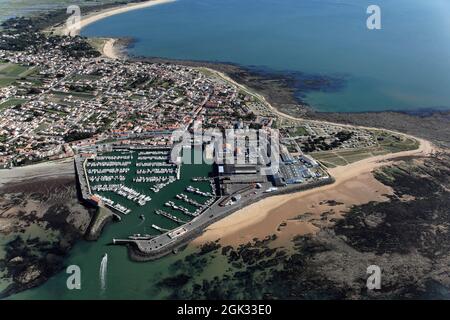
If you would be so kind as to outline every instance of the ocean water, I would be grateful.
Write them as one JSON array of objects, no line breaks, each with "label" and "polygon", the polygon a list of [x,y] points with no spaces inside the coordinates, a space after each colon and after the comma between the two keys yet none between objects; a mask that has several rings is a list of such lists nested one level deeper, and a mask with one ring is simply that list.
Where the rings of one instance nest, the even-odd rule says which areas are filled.
[{"label": "ocean water", "polygon": [[275,72],[288,72],[292,74],[329,77],[338,81],[339,85],[325,90],[307,91],[298,88],[305,101],[320,111],[349,111],[414,110],[423,108],[450,109],[450,2],[446,0],[379,0],[375,3],[381,8],[382,30],[370,30],[366,27],[367,7],[375,2],[364,0],[179,0],[176,2],[129,12],[99,21],[83,30],[85,36],[133,37],[137,41],[129,51],[132,55],[194,60],[229,62]]},{"label": "ocean water", "polygon": [[[186,220],[190,218],[164,207],[165,202],[171,200],[177,203],[176,194],[183,193],[186,186],[191,185],[199,188],[204,191],[209,191],[209,182],[191,182],[192,177],[208,176],[213,168],[209,165],[186,164],[181,167],[181,179],[170,185],[157,194],[151,194],[152,199],[150,203],[141,208],[128,204],[134,211],[127,215],[122,217],[122,221],[109,224],[104,229],[98,241],[81,241],[76,243],[64,261],[65,267],[73,265],[78,266],[81,271],[81,290],[69,290],[66,284],[69,275],[64,270],[51,278],[41,286],[12,295],[8,299],[28,300],[33,299],[69,300],[76,299],[161,299],[167,296],[168,292],[157,285],[162,279],[178,271],[170,267],[178,260],[194,252],[195,248],[191,247],[175,255],[171,254],[159,260],[147,262],[134,262],[129,259],[126,247],[111,245],[113,238],[122,239],[137,233],[144,234],[158,234],[150,225],[155,224],[167,228],[173,228],[177,225],[166,219],[155,215],[153,210],[162,209]],[[100,276],[101,261],[106,252],[108,256],[106,272]],[[222,274],[224,270],[216,267],[212,273]],[[193,195],[188,195],[193,199],[200,201],[205,200]],[[131,183],[132,187],[144,193],[143,187],[140,189]],[[145,215],[145,222],[140,219],[140,214]],[[120,203],[125,204],[122,198]],[[181,205],[189,207],[186,203]],[[113,199],[118,201],[117,197]]]}]

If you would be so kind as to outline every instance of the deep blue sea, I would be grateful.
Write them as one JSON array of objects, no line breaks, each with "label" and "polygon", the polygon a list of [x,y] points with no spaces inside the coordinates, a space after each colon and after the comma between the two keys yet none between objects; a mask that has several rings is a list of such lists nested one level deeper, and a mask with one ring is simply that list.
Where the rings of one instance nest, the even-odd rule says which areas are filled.
[{"label": "deep blue sea", "polygon": [[[99,21],[83,30],[83,35],[96,36],[133,37],[137,42],[128,50],[131,55],[194,60],[229,62],[275,73],[284,72],[303,77],[329,77],[338,81],[339,85],[325,90],[303,92],[303,99],[318,111],[350,111],[415,110],[424,108],[450,109],[450,0],[210,0],[179,0],[171,3],[129,12]],[[366,27],[367,7],[371,4],[377,4],[381,9],[382,30],[370,30]]]}]

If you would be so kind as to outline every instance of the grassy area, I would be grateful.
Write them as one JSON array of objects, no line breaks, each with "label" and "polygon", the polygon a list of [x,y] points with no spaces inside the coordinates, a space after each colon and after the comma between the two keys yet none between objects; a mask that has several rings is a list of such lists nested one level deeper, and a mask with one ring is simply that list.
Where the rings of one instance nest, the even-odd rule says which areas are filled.
[{"label": "grassy area", "polygon": [[28,68],[23,72],[20,74],[19,75],[20,78],[24,78],[36,75],[38,73],[39,69],[36,67],[31,67],[33,68]]},{"label": "grassy area", "polygon": [[5,87],[10,85],[14,83],[16,79],[14,78],[4,78],[0,76],[0,87]]},{"label": "grassy area", "polygon": [[[210,70],[210,69],[202,67],[199,67],[198,70],[206,76],[209,77],[217,77],[217,75]],[[245,91],[241,90],[238,92],[242,93]]]},{"label": "grassy area", "polygon": [[9,77],[18,77],[23,73],[28,70],[28,68],[17,64],[12,64],[8,63],[6,64],[2,64],[0,67],[0,76]]},{"label": "grassy area", "polygon": [[397,140],[393,141],[390,139],[384,141],[380,143],[380,146],[382,146],[384,150],[388,151],[393,153],[402,151],[411,150],[417,149],[419,146],[419,142],[413,139],[408,138],[404,138],[400,141]]},{"label": "grassy area", "polygon": [[310,154],[316,159],[322,162],[326,166],[330,168],[338,166],[342,166],[365,159],[370,157],[405,151],[414,150],[419,147],[419,142],[413,139],[402,137],[397,137],[384,133],[377,137],[382,138],[377,147],[369,148],[364,148],[353,150],[315,152]]},{"label": "grassy area", "polygon": [[[16,81],[20,79],[24,79],[33,75],[39,70],[35,67],[29,68],[21,65],[9,63],[0,63],[0,87],[3,87],[11,85]],[[26,80],[32,82],[34,79],[28,79]]]},{"label": "grassy area", "polygon": [[64,112],[66,111],[58,110],[46,109],[45,111],[48,113],[56,114],[60,116],[66,116],[70,113]]},{"label": "grassy area", "polygon": [[323,163],[325,166],[330,167],[343,166],[348,164],[348,163],[344,158],[340,157],[337,153],[333,152],[320,152],[316,153],[312,153],[311,155],[316,159]]},{"label": "grassy area", "polygon": [[95,49],[100,52],[102,52],[105,44],[108,40],[107,38],[89,38],[88,41],[89,44]]},{"label": "grassy area", "polygon": [[6,108],[14,106],[25,103],[28,100],[22,99],[18,99],[12,98],[14,99],[10,99],[1,104],[0,105],[0,111]]},{"label": "grassy area", "polygon": [[289,130],[290,135],[293,136],[308,136],[309,134],[309,133],[305,127],[301,126],[297,127],[296,127]]}]

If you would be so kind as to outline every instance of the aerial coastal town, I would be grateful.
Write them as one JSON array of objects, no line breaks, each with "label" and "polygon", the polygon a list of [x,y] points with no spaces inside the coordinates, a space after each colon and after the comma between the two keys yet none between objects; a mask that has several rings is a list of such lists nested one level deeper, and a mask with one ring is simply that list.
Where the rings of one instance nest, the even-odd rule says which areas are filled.
[{"label": "aerial coastal town", "polygon": [[[315,121],[285,118],[272,110],[270,105],[256,94],[242,88],[219,73],[205,68],[194,68],[180,65],[109,59],[102,56],[83,37],[66,37],[12,30],[0,34],[0,167],[4,170],[40,162],[74,157],[82,201],[86,204],[101,208],[109,213],[98,216],[99,222],[93,224],[93,233],[99,233],[108,219],[113,216],[118,220],[133,214],[151,226],[145,234],[127,235],[123,238],[111,239],[114,244],[132,244],[132,257],[138,260],[153,259],[174,251],[183,243],[198,235],[210,224],[249,204],[271,195],[307,189],[334,182],[326,169],[371,156],[393,151],[415,143],[402,136],[380,131]],[[171,152],[178,143],[172,134],[177,131],[191,133],[198,129],[200,122],[202,130],[217,129],[220,133],[232,128],[248,132],[252,129],[270,133],[275,129],[279,130],[279,166],[276,172],[262,174],[268,165],[251,158],[259,142],[248,139],[242,148],[226,146],[219,150],[214,150],[205,142],[194,138],[181,148],[179,159],[172,159]],[[186,165],[180,159],[195,152],[204,153],[211,159],[219,155],[234,159],[244,157],[244,163],[215,163],[195,169],[192,165]]]},{"label": "aerial coastal town", "polygon": [[[444,22],[445,4],[394,4],[388,1],[368,6],[360,1],[318,1],[91,0],[0,0],[0,300],[141,300],[162,308],[166,317],[220,318],[242,314],[275,317],[278,311],[288,311],[282,300],[298,308],[297,300],[385,300],[448,299],[450,295],[450,153],[450,93],[445,90],[450,70],[445,55],[450,34],[435,32]],[[379,7],[382,28],[370,29],[373,7]],[[433,46],[423,46],[423,36],[432,41]],[[414,32],[420,37],[403,37]]]}]

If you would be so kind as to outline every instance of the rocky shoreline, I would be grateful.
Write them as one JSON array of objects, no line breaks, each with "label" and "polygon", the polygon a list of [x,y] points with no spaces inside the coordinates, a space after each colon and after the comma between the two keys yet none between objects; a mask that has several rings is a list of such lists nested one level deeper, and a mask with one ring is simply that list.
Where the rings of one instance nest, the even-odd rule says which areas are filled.
[{"label": "rocky shoreline", "polygon": [[[4,196],[10,195],[4,208],[10,210],[16,205],[19,214],[15,215],[29,225],[44,222],[49,223],[51,231],[63,231],[64,236],[51,241],[38,239],[24,240],[19,237],[10,241],[6,248],[7,255],[0,263],[0,270],[4,270],[13,282],[7,289],[0,293],[0,298],[41,284],[54,274],[62,270],[64,258],[77,240],[86,233],[93,214],[79,208],[79,202],[73,202],[74,191],[67,188],[67,197],[59,200],[45,210],[41,210],[43,217],[37,217],[38,212],[22,208],[30,199],[36,202],[48,204],[48,195],[44,194],[33,183],[25,188],[0,190]],[[156,58],[144,58],[145,61],[160,63],[173,63],[210,68],[224,73],[232,78],[266,97],[269,102],[279,110],[293,116],[351,124],[386,128],[403,132],[425,138],[443,146],[450,146],[450,112],[435,112],[428,114],[408,114],[399,112],[355,113],[321,113],[313,110],[299,99],[294,86],[294,80],[288,76],[278,75],[246,69],[236,65],[204,62],[176,61]],[[303,269],[302,261],[328,251],[328,239],[335,246],[340,245],[335,238],[334,230],[319,234],[319,238],[313,241],[306,238],[297,239],[298,256],[290,256],[288,261],[283,259],[285,254],[266,249],[261,253],[251,251],[252,245],[245,247],[244,254],[228,248],[222,253],[233,263],[253,266],[262,256],[275,257],[257,263],[258,268],[266,269],[276,262],[283,262],[284,269],[268,280],[272,283],[279,283],[279,288],[271,292],[264,293],[263,298],[278,297],[289,298],[282,295],[287,285],[296,285],[293,281],[295,274],[299,270],[303,272],[300,284],[313,289],[306,295],[302,295],[299,286],[293,293],[294,298],[306,298],[325,293],[332,298],[355,297],[348,292],[354,287],[344,287],[336,291],[332,286],[333,282],[313,282],[320,274],[313,272],[315,266],[307,266]],[[335,90],[339,88],[339,79],[318,78],[314,76],[307,80],[313,90]],[[342,236],[353,241],[350,245],[354,245],[359,251],[363,252],[361,236],[365,230],[359,230],[361,234],[350,234],[344,225],[340,231]],[[235,276],[241,280],[244,289],[252,284],[249,279],[254,268],[252,266],[249,271],[236,272]],[[163,286],[186,282],[186,277],[179,276],[174,279],[161,282]],[[104,218],[91,236],[93,241],[110,218]],[[214,297],[216,293],[210,290],[218,283],[202,288],[206,297]],[[401,188],[407,189],[410,181],[405,177],[398,181]],[[18,190],[29,192],[27,199],[17,198]],[[422,257],[408,257],[414,262],[427,263]],[[67,181],[57,186],[51,193],[58,194],[59,187],[69,185]],[[207,248],[201,250],[203,255],[218,249],[214,244],[211,251]],[[347,248],[338,254],[344,255],[354,252]],[[38,251],[39,255],[29,252],[29,246]],[[128,38],[121,43],[127,45],[131,44]],[[319,292],[312,287],[321,285]],[[280,284],[283,279],[287,279],[286,284]],[[356,217],[349,215],[349,220]],[[74,214],[80,218],[75,220]],[[340,237],[348,245],[348,241]],[[255,258],[249,260],[248,255]],[[363,297],[368,297],[358,292]]]},{"label": "rocky shoreline", "polygon": [[[249,68],[230,63],[224,63],[178,60],[153,57],[128,57],[128,59],[158,63],[177,64],[195,67],[206,67],[224,73],[235,81],[264,96],[269,103],[279,111],[291,116],[314,120],[319,120],[337,123],[361,126],[382,128],[397,131],[429,140],[441,147],[450,147],[450,111],[434,110],[427,109],[411,111],[352,112],[319,112],[300,99],[301,92],[298,88],[298,82],[292,74],[286,73],[273,73],[255,68]],[[345,80],[336,78],[304,74],[303,82],[309,84],[303,87],[304,92],[312,90],[339,90]],[[133,43],[131,39],[121,42],[122,52],[126,52],[126,47]]]},{"label": "rocky shoreline", "polygon": [[131,260],[143,262],[144,261],[150,261],[158,259],[182,247],[185,247],[189,242],[203,234],[207,228],[207,227],[224,218],[250,205],[266,198],[278,195],[289,194],[312,189],[332,184],[336,181],[331,177],[327,179],[307,185],[294,185],[285,189],[271,193],[264,193],[252,198],[245,202],[243,202],[239,205],[231,208],[223,214],[207,221],[202,227],[179,237],[166,247],[160,248],[151,252],[143,252],[139,244],[141,241],[137,240],[128,244],[129,256]]},{"label": "rocky shoreline", "polygon": [[[376,171],[375,176],[378,181],[393,188],[394,192],[388,201],[369,203],[355,206],[341,218],[334,221],[333,225],[322,224],[317,235],[298,236],[292,239],[293,249],[273,246],[277,235],[270,235],[263,239],[257,239],[237,247],[221,246],[219,242],[205,243],[193,253],[175,262],[171,268],[173,273],[159,281],[159,286],[167,291],[169,299],[366,299],[448,299],[450,292],[450,279],[447,271],[449,258],[448,249],[450,242],[448,225],[449,169],[450,156],[445,152],[430,158],[407,158],[393,165],[383,167]],[[381,289],[372,291],[366,288],[367,267],[372,264],[380,266],[382,272]],[[217,265],[218,260],[222,269],[219,276],[204,278],[202,274],[209,274]]]},{"label": "rocky shoreline", "polygon": [[2,281],[10,284],[0,292],[0,299],[8,296],[39,285],[64,268],[64,259],[75,243],[83,238],[91,221],[92,213],[79,203],[74,176],[63,175],[56,177],[35,178],[7,184],[0,188],[0,206],[1,210],[0,219],[0,233],[4,241],[5,256],[0,257],[0,270],[2,274]]}]

